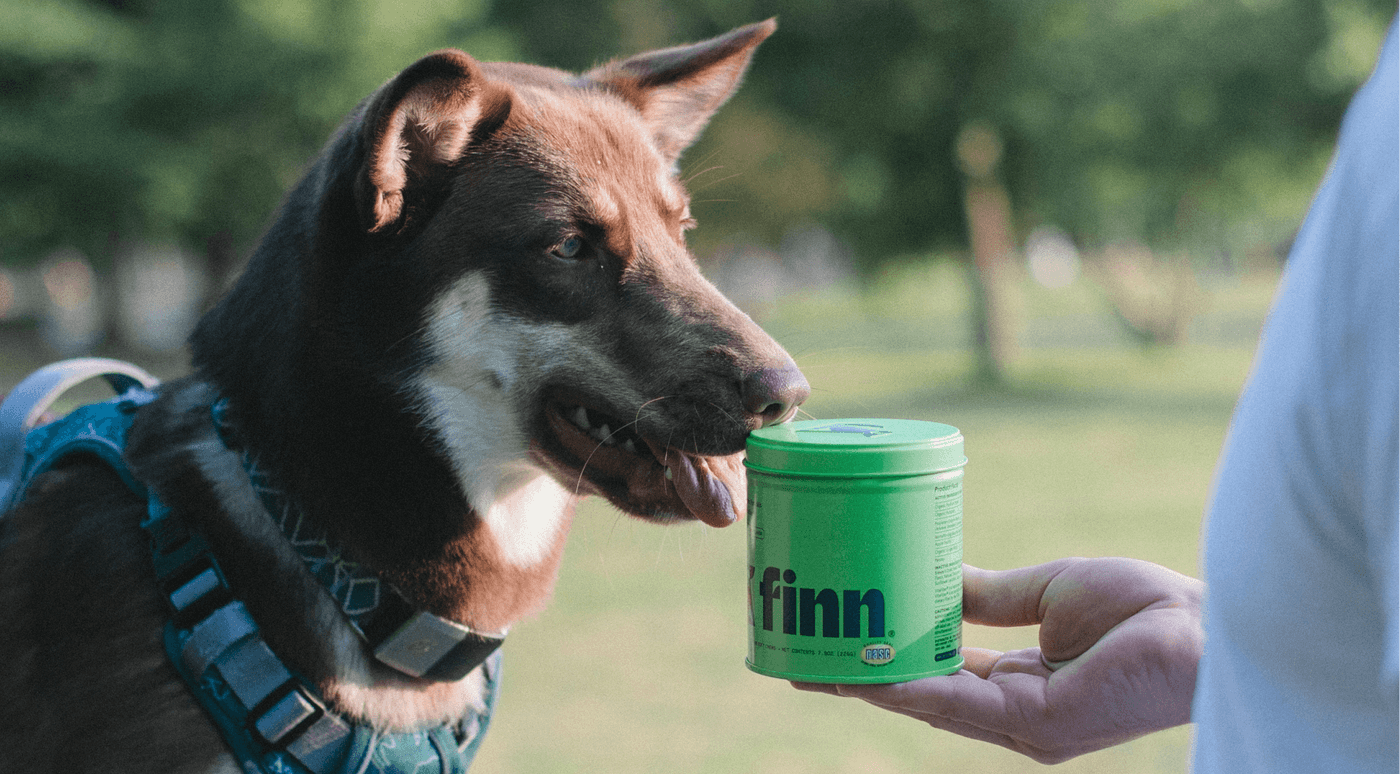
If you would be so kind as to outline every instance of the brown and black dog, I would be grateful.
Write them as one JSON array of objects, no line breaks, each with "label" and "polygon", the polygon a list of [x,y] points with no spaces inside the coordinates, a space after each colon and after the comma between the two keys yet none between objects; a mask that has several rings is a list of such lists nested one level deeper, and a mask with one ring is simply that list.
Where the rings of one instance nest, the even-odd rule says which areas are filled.
[{"label": "brown and black dog", "polygon": [[[483,700],[480,667],[458,681],[411,677],[379,663],[273,524],[237,455],[222,444],[209,419],[211,403],[225,398],[241,443],[311,520],[420,609],[480,632],[499,632],[543,608],[551,592],[576,500],[599,494],[627,513],[662,523],[695,519],[721,527],[741,517],[745,502],[741,452],[748,431],[790,417],[809,389],[790,357],[701,276],[683,237],[694,224],[677,171],[677,158],[736,87],[756,46],[776,29],[771,20],[702,43],[643,54],[576,75],[532,65],[478,62],[458,51],[440,51],[410,66],[358,106],[286,199],[240,281],[202,321],[192,337],[194,374],[160,388],[133,425],[125,457],[135,475],[206,536],[232,587],[281,661],[313,683],[332,711],[387,733],[452,722]],[[77,457],[39,479],[0,527],[0,772],[192,772],[238,770],[226,747],[167,661],[160,636],[168,612],[154,586],[142,503],[106,466]]]}]

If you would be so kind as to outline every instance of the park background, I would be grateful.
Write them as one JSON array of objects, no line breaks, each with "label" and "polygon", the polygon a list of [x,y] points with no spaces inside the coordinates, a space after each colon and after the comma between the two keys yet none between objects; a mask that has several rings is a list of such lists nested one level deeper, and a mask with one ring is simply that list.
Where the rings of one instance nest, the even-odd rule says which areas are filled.
[{"label": "park background", "polygon": [[[705,273],[790,349],[813,385],[809,417],[902,416],[953,423],[967,435],[965,558],[998,569],[1073,555],[1132,555],[1197,575],[1197,543],[1214,464],[1292,237],[1327,164],[1343,108],[1372,65],[1395,3],[1370,0],[560,0],[0,0],[0,388],[55,357],[95,352],[131,359],[168,379],[185,371],[188,326],[236,273],[278,201],[344,114],[363,96],[424,52],[451,45],[486,60],[515,59],[580,71],[617,55],[702,39],[776,14],[780,31],[759,49],[745,85],[682,160],[700,225],[690,242]],[[484,772],[1024,772],[1039,765],[852,701],[807,694],[746,671],[743,528],[653,527],[592,502],[580,512],[552,608],[517,627],[506,645],[505,693],[476,767]],[[1184,727],[1067,763],[1070,772],[1177,772],[1185,770],[1191,733]],[[967,628],[967,644],[1006,649],[1034,645],[1035,631]]]}]

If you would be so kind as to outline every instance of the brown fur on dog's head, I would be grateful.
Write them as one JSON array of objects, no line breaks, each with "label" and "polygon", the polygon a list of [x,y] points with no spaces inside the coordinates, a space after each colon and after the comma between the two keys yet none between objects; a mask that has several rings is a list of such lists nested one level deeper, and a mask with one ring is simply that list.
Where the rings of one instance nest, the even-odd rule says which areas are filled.
[{"label": "brown fur on dog's head", "polygon": [[[428,186],[438,168],[459,158],[482,117],[500,113],[525,95],[513,88],[559,91],[594,87],[616,95],[635,110],[664,164],[673,168],[684,149],[692,143],[715,112],[733,92],[748,65],[754,48],[776,30],[776,21],[767,20],[702,43],[657,51],[606,64],[578,77],[565,72],[527,64],[497,63],[480,64],[462,51],[446,50],[430,55],[408,68],[371,98],[361,134],[369,150],[359,194],[370,212],[371,231],[381,231],[404,216],[403,195],[410,182]],[[543,130],[553,139],[570,134],[564,126]],[[609,116],[609,124],[631,122],[635,116]],[[488,121],[478,134],[483,135],[497,127]]]}]

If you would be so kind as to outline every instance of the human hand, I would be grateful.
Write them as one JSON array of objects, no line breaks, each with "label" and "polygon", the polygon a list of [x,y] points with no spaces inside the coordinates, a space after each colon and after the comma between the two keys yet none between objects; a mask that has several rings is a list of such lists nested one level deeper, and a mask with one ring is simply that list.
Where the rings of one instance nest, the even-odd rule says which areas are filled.
[{"label": "human hand", "polygon": [[1204,583],[1140,559],[1065,559],[1033,567],[997,572],[964,566],[963,618],[972,623],[995,626],[1040,625],[1040,647],[1005,653],[964,647],[965,668],[956,674],[891,684],[862,685],[793,683],[798,689],[859,698],[886,709],[924,721],[933,727],[1007,747],[1043,763],[1055,763],[1189,721],[1197,668],[1204,640],[1201,623]]}]

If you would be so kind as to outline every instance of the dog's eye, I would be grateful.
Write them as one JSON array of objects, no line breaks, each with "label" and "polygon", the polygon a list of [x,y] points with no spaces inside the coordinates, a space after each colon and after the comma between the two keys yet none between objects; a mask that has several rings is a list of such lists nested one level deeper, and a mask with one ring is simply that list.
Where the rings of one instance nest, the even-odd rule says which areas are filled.
[{"label": "dog's eye", "polygon": [[583,249],[584,243],[581,237],[574,235],[566,239],[554,247],[549,253],[557,258],[566,259],[572,259],[577,257]]}]

